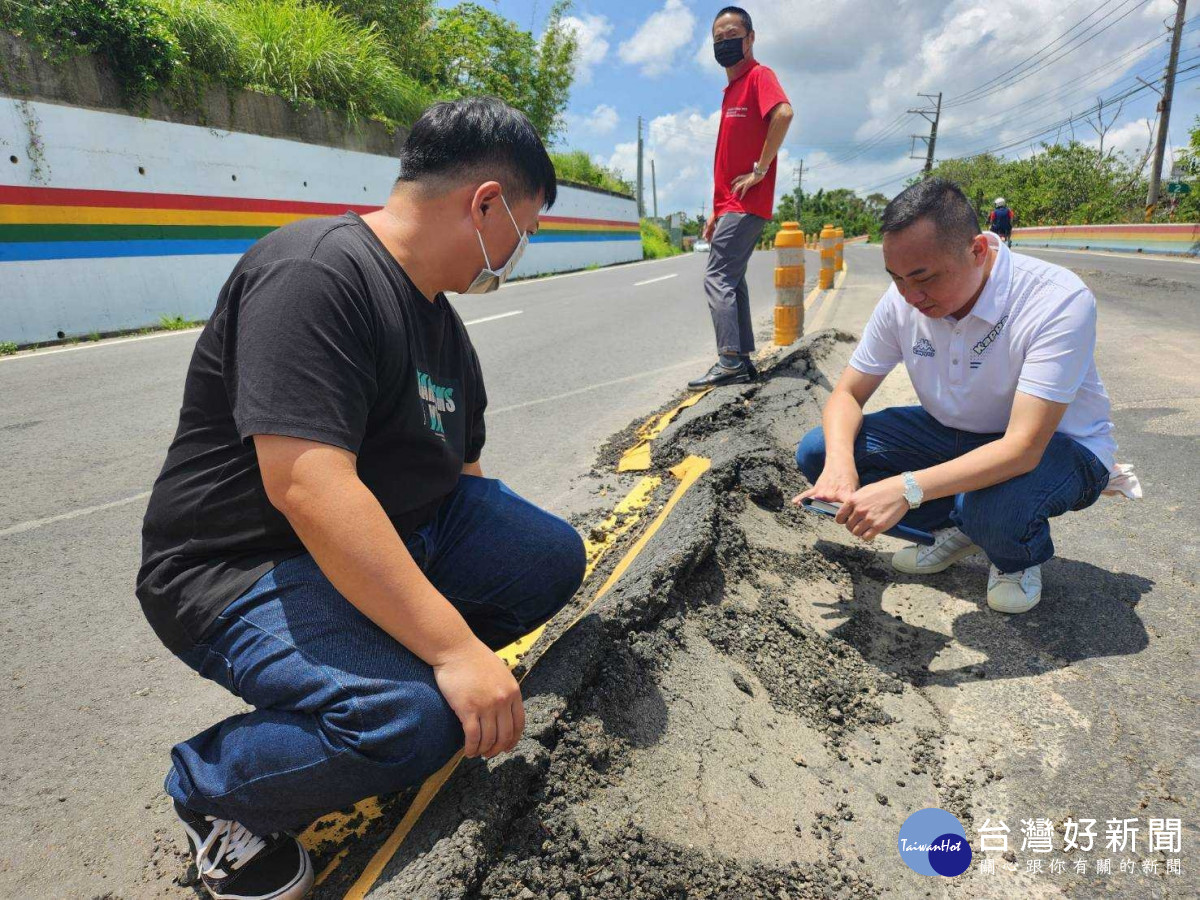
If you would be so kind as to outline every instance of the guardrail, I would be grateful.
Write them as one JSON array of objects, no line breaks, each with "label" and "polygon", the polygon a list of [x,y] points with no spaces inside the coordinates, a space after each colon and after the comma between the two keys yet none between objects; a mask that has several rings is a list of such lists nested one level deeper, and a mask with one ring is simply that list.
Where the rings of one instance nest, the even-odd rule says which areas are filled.
[{"label": "guardrail", "polygon": [[1014,246],[1020,246],[1193,256],[1200,255],[1200,223],[1165,224],[1125,224],[1027,227],[1014,228],[1012,236]]}]

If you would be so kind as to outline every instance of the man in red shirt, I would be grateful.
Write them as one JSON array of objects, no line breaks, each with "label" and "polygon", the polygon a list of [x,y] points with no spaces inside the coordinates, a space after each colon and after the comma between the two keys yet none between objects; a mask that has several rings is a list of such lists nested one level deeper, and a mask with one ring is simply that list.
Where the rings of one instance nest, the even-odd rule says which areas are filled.
[{"label": "man in red shirt", "polygon": [[705,285],[717,340],[719,359],[705,375],[688,383],[691,390],[750,381],[758,374],[749,358],[754,349],[753,328],[745,274],[750,256],[772,211],[776,173],[776,156],[793,118],[793,111],[773,71],[753,58],[754,33],[750,14],[738,7],[728,6],[719,11],[712,28],[716,61],[726,69],[728,84],[725,89],[715,155],[713,209],[703,236],[711,243]]}]

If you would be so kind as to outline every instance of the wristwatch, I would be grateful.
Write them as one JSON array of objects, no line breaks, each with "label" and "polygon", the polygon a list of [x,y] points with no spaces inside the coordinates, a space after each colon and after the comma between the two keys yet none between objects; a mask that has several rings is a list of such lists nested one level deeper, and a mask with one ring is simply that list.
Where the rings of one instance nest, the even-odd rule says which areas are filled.
[{"label": "wristwatch", "polygon": [[904,497],[908,504],[910,510],[916,510],[921,506],[924,494],[922,489],[912,472],[903,472],[902,477],[905,486],[904,493]]},{"label": "wristwatch", "polygon": [[765,176],[767,169],[760,166],[757,160],[753,165],[753,170],[756,175],[760,176]]}]

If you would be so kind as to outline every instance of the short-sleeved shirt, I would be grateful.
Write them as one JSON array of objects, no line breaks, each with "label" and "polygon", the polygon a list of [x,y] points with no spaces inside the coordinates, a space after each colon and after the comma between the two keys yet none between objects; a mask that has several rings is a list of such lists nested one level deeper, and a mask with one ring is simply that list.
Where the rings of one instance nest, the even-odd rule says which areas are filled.
[{"label": "short-sleeved shirt", "polygon": [[750,173],[761,155],[769,127],[769,115],[779,104],[789,102],[775,74],[771,69],[754,61],[745,72],[725,88],[715,154],[713,214],[719,215],[729,212],[749,213],[765,219],[771,219],[776,179],[777,160],[772,160],[764,179],[749,189],[742,199],[733,194],[732,183],[736,177]]},{"label": "short-sleeved shirt", "polygon": [[945,426],[982,434],[1006,431],[1017,392],[1068,405],[1057,431],[1077,440],[1111,470],[1117,451],[1109,399],[1094,362],[1097,314],[1095,297],[1076,275],[1057,265],[1012,252],[992,233],[986,237],[997,254],[989,279],[970,313],[961,319],[927,317],[907,303],[893,284],[880,300],[849,363],[864,374],[884,375],[903,361],[923,408]]},{"label": "short-sleeved shirt", "polygon": [[478,461],[483,444],[486,397],[479,362],[462,321],[442,294],[431,302],[420,293],[398,263],[361,218],[349,212],[343,216],[305,220],[274,231],[245,252],[222,289],[214,312],[197,341],[186,377],[178,428],[150,498],[143,525],[143,559],[135,590],[149,621],[167,648],[179,653],[196,644],[223,609],[278,563],[305,552],[299,537],[266,495],[252,437],[259,434],[284,435],[336,446],[357,454],[357,475],[380,503],[402,538],[430,519],[458,481],[464,464]]}]

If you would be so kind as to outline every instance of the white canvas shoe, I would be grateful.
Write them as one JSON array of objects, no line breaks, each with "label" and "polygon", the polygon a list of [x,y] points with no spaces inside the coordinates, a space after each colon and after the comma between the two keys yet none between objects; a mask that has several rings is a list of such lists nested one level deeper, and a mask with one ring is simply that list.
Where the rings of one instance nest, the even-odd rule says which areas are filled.
[{"label": "white canvas shoe", "polygon": [[988,606],[994,610],[1011,614],[1024,613],[1034,608],[1041,600],[1042,584],[1040,565],[1030,567],[1013,573],[1001,574],[993,564],[990,570],[987,595]]},{"label": "white canvas shoe", "polygon": [[903,573],[913,575],[927,575],[941,572],[960,560],[979,552],[981,548],[973,543],[970,538],[957,528],[948,528],[932,532],[936,542],[932,545],[915,544],[907,546],[893,554],[892,564],[895,569]]}]

